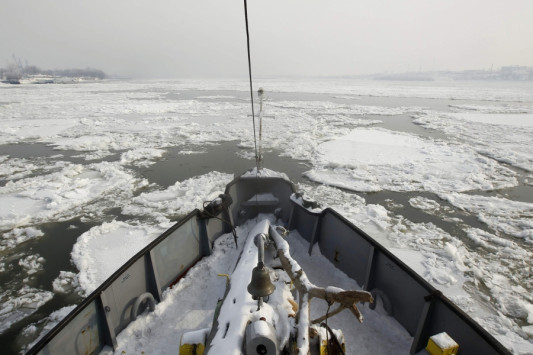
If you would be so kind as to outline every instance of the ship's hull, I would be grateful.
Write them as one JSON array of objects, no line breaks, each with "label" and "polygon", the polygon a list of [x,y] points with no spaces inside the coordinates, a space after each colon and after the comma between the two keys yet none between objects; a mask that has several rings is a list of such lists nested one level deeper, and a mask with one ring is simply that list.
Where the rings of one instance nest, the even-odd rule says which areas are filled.
[{"label": "ship's hull", "polygon": [[[163,291],[178,281],[198,260],[211,254],[213,242],[220,236],[231,231],[231,226],[240,225],[262,213],[274,214],[287,225],[289,230],[297,230],[300,235],[309,242],[310,248],[318,244],[322,253],[338,268],[375,296],[377,302],[382,302],[383,308],[402,325],[413,338],[410,353],[416,353],[425,348],[430,336],[443,332],[447,333],[460,345],[460,352],[465,354],[476,353],[484,354],[509,353],[497,340],[437,290],[381,245],[334,210],[328,208],[317,212],[307,207],[292,195],[296,191],[291,182],[281,175],[267,174],[258,177],[253,173],[247,173],[231,182],[226,188],[225,195],[232,197],[210,212],[194,210],[138,253],[118,270],[32,348],[29,352],[43,354],[75,353],[96,354],[106,346],[117,347],[116,337],[135,317],[140,299],[153,298],[156,304],[161,301]],[[214,213],[219,218],[212,218]]]}]

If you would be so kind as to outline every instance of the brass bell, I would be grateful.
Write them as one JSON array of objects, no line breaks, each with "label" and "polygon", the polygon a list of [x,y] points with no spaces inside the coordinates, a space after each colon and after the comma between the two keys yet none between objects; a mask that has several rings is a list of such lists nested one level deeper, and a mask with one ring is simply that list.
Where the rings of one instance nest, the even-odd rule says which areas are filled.
[{"label": "brass bell", "polygon": [[254,299],[261,297],[266,297],[273,293],[275,289],[275,285],[273,285],[270,279],[270,275],[267,267],[265,267],[263,263],[259,263],[254,269],[253,268],[251,281],[248,286],[247,289]]}]

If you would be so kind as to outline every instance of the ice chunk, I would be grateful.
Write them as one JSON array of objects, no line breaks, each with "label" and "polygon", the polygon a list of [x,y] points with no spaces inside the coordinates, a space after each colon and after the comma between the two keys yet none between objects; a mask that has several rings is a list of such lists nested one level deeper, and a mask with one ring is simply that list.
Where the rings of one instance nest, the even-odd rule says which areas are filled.
[{"label": "ice chunk", "polygon": [[357,191],[375,191],[383,189],[398,191],[411,191],[422,190],[434,192],[449,191],[465,191],[474,189],[487,190],[514,186],[518,183],[513,172],[491,160],[480,159],[477,153],[466,147],[431,141],[413,135],[377,129],[356,129],[346,136],[320,144],[318,148],[318,156],[315,167],[305,175],[315,181]]},{"label": "ice chunk", "polygon": [[39,340],[51,330],[77,306],[72,305],[70,306],[63,307],[53,312],[46,318],[42,320],[37,323],[33,323],[28,326],[24,328],[23,333],[26,337],[34,337],[36,332],[40,331],[39,335],[30,343],[24,347],[23,351],[27,351],[33,347]]},{"label": "ice chunk", "polygon": [[25,225],[70,218],[79,214],[95,200],[107,198],[112,200],[122,194],[129,196],[137,188],[146,184],[146,180],[140,180],[116,163],[103,162],[86,166],[75,164],[69,164],[57,172],[7,183],[6,185],[0,188],[0,203],[4,206],[0,211],[0,229],[7,229]]},{"label": "ice chunk", "polygon": [[155,163],[154,159],[162,157],[166,151],[162,149],[148,148],[136,148],[138,149],[133,149],[126,152],[121,155],[121,164],[133,164],[138,166],[145,167],[149,166]]},{"label": "ice chunk", "polygon": [[38,254],[35,254],[19,260],[18,264],[23,268],[28,275],[32,275],[38,272],[43,270],[45,261],[45,259]]},{"label": "ice chunk", "polygon": [[275,171],[265,168],[261,168],[257,174],[257,168],[253,168],[253,169],[244,173],[241,177],[243,178],[268,177],[266,178],[272,177],[281,178],[286,180],[290,180],[289,179],[285,173]]},{"label": "ice chunk", "polygon": [[59,275],[53,282],[52,286],[55,293],[66,294],[70,294],[74,292],[77,293],[81,293],[81,290],[78,278],[78,275],[72,272],[64,271],[60,271]]},{"label": "ice chunk", "polygon": [[533,136],[533,114],[501,114],[467,113],[438,114],[431,112],[418,115],[414,122],[428,128],[441,131],[465,144],[470,146],[481,154],[528,171],[533,171],[533,144],[531,144],[531,136]]},{"label": "ice chunk", "polygon": [[115,271],[157,236],[164,231],[164,229],[145,225],[138,225],[122,222],[114,221],[94,227],[80,236],[75,244],[71,255],[74,263],[80,271],[78,278],[80,286],[86,295],[93,291]]},{"label": "ice chunk", "polygon": [[426,198],[420,196],[416,196],[418,197],[410,198],[408,202],[411,206],[420,209],[424,211],[433,212],[440,209],[440,204],[434,200]]},{"label": "ice chunk", "polygon": [[479,220],[489,226],[496,231],[503,232],[512,236],[529,240],[533,240],[533,203],[522,202],[510,200],[498,197],[473,195],[457,193],[439,194],[439,196],[458,208],[476,214]]},{"label": "ice chunk", "polygon": [[53,298],[53,293],[48,291],[40,290],[26,285],[16,291],[11,290],[3,292],[0,296],[0,334],[11,327],[11,325],[27,317],[36,311],[40,307]]},{"label": "ice chunk", "polygon": [[133,199],[123,207],[122,214],[144,216],[149,215],[160,219],[164,217],[168,218],[173,216],[186,214],[196,208],[202,208],[204,201],[209,201],[213,199],[223,192],[227,183],[233,179],[233,175],[213,171],[209,173],[178,182],[164,190],[143,193]]},{"label": "ice chunk", "polygon": [[456,115],[456,117],[462,120],[478,123],[503,126],[528,127],[533,127],[533,114],[514,114],[472,113],[461,113]]},{"label": "ice chunk", "polygon": [[43,236],[44,234],[42,231],[33,227],[27,227],[25,228],[15,228],[8,232],[2,234],[2,238],[0,240],[0,251],[13,248],[29,240]]}]

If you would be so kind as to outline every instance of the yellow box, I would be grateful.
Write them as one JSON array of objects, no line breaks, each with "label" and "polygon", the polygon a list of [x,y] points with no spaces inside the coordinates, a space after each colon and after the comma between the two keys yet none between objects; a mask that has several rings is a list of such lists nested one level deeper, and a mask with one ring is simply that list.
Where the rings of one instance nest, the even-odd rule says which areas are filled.
[{"label": "yellow box", "polygon": [[179,355],[203,355],[205,349],[205,345],[207,337],[210,331],[210,328],[203,329],[187,332],[183,334],[180,340]]},{"label": "yellow box", "polygon": [[205,348],[204,344],[181,344],[179,350],[179,355],[203,355]]},{"label": "yellow box", "polygon": [[431,336],[428,342],[426,349],[431,355],[453,355],[458,353],[459,345],[445,332]]}]

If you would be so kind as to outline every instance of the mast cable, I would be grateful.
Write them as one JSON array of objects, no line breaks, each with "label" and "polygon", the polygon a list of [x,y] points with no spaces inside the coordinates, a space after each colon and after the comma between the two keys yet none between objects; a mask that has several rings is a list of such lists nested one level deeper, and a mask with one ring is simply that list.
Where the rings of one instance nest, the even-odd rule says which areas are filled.
[{"label": "mast cable", "polygon": [[255,154],[256,162],[256,167],[257,169],[256,174],[258,174],[260,169],[259,164],[259,159],[257,147],[256,130],[255,120],[253,91],[252,82],[251,59],[250,52],[250,43],[248,26],[247,5],[247,0],[244,0],[245,23],[246,27],[247,46],[248,62],[249,75],[250,89],[251,102],[252,114],[253,123],[254,139]]}]

